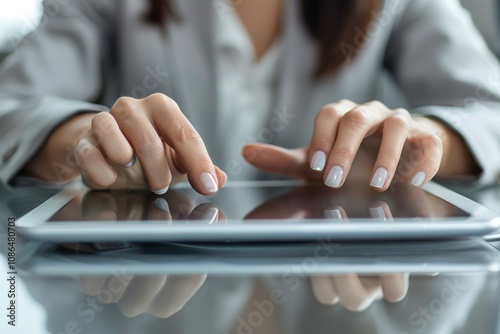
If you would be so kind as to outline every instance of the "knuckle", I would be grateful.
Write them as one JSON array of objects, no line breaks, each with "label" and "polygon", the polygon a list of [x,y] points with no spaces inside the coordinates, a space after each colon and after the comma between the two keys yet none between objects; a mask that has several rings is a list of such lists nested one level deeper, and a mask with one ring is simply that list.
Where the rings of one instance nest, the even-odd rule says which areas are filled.
[{"label": "knuckle", "polygon": [[168,98],[165,94],[157,92],[151,94],[146,98],[151,99],[165,100],[163,99]]},{"label": "knuckle", "polygon": [[442,150],[443,144],[443,143],[440,137],[436,135],[428,135],[423,138],[423,142],[424,148],[430,149],[434,149]]},{"label": "knuckle", "polygon": [[363,108],[357,108],[352,110],[345,114],[342,120],[342,123],[347,126],[357,129],[364,129],[368,126],[369,120],[368,116],[366,112]]},{"label": "knuckle", "polygon": [[106,133],[110,132],[113,128],[113,117],[107,112],[101,112],[92,118],[91,125],[92,129],[96,130],[102,133]]},{"label": "knuckle", "polygon": [[387,107],[381,102],[377,100],[373,100],[366,103],[364,104],[366,105],[373,108],[380,109],[387,109]]},{"label": "knuckle", "polygon": [[159,137],[155,138],[151,136],[145,136],[139,140],[135,148],[136,154],[143,157],[150,156],[156,156],[164,153],[164,149],[162,141]]},{"label": "knuckle", "polygon": [[154,93],[145,98],[147,101],[153,103],[165,103],[169,98],[165,95],[162,93]]},{"label": "knuckle", "polygon": [[134,110],[137,102],[138,101],[133,98],[127,97],[119,97],[111,109],[111,113],[115,118],[120,120],[125,121],[133,117],[134,113]]},{"label": "knuckle", "polygon": [[330,118],[340,118],[342,115],[341,111],[333,104],[328,104],[330,105],[323,106],[318,114],[316,118],[316,121],[321,121],[321,119],[325,117]]},{"label": "knuckle", "polygon": [[165,110],[169,111],[176,110],[180,110],[180,109],[176,101],[166,95],[162,93],[154,93],[152,94],[146,98],[148,102],[152,104],[157,106],[160,105],[165,108]]},{"label": "knuckle", "polygon": [[402,114],[397,113],[387,118],[386,123],[389,127],[395,128],[401,131],[408,132],[410,128],[411,122],[409,118]]},{"label": "knuckle", "polygon": [[406,109],[402,108],[398,108],[394,110],[394,112],[395,114],[400,115],[407,118],[407,119],[411,120],[412,118],[411,113]]},{"label": "knuckle", "polygon": [[351,100],[347,99],[342,99],[337,103],[342,104],[353,104],[355,103]]},{"label": "knuckle", "polygon": [[177,142],[181,144],[188,143],[196,142],[197,143],[202,142],[201,137],[197,131],[193,128],[188,126],[180,126],[177,132]]}]

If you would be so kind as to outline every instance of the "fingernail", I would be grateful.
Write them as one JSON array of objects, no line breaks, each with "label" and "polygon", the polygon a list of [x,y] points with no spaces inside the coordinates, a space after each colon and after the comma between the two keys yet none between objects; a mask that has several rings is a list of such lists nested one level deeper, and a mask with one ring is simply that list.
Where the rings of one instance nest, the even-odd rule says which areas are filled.
[{"label": "fingernail", "polygon": [[387,179],[388,173],[387,169],[383,168],[384,167],[379,167],[376,171],[371,181],[370,185],[375,188],[383,188],[384,185]]},{"label": "fingernail", "polygon": [[326,209],[323,211],[324,217],[324,218],[336,220],[343,220],[342,214],[340,210],[338,209]]},{"label": "fingernail", "polygon": [[370,213],[373,218],[378,219],[385,221],[387,221],[387,217],[388,218],[385,213],[384,208],[380,207],[369,208]]},{"label": "fingernail", "polygon": [[169,187],[168,185],[166,188],[165,186],[165,188],[154,191],[155,194],[158,195],[162,195],[166,193],[168,191]]},{"label": "fingernail", "polygon": [[314,153],[311,160],[311,166],[310,164],[311,169],[317,171],[321,171],[324,169],[326,162],[326,155],[325,153],[321,151],[318,151]]},{"label": "fingernail", "polygon": [[164,198],[156,198],[154,202],[155,207],[165,212],[170,212],[169,206],[167,202]]},{"label": "fingernail", "polygon": [[339,166],[333,166],[329,172],[326,179],[325,184],[326,185],[330,187],[337,188],[339,187],[342,181],[343,175],[343,169]]},{"label": "fingernail", "polygon": [[424,172],[421,171],[417,173],[412,180],[412,184],[417,187],[421,187],[424,182],[426,178],[426,176]]},{"label": "fingernail", "polygon": [[130,161],[122,167],[127,168],[129,168],[135,165],[135,164],[137,160],[136,156],[134,155]]},{"label": "fingernail", "polygon": [[204,173],[200,176],[200,180],[202,185],[205,189],[208,192],[212,193],[217,192],[218,188],[217,184],[216,184],[215,180],[211,174],[207,173]]}]

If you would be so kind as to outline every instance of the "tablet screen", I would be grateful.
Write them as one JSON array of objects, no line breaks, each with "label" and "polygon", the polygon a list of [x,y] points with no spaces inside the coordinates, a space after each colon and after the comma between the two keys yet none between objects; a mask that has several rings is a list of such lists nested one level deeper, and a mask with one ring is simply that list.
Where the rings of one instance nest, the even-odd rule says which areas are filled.
[{"label": "tablet screen", "polygon": [[206,197],[198,194],[187,186],[169,190],[165,195],[159,196],[147,191],[83,191],[50,217],[49,222],[76,221],[168,221],[177,223],[211,221],[216,216],[218,221],[271,221],[282,220],[340,222],[347,222],[351,220],[386,221],[432,219],[442,220],[448,218],[469,218],[470,214],[442,199],[421,189],[405,184],[397,185],[382,193],[373,191],[365,183],[347,183],[340,189],[332,189],[320,184],[308,184],[252,186],[234,184],[222,189],[214,196]]}]

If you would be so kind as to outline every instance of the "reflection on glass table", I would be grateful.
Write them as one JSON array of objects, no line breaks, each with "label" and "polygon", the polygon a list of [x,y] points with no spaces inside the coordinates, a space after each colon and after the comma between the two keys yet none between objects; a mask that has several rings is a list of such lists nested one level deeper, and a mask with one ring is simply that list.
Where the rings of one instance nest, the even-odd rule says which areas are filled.
[{"label": "reflection on glass table", "polygon": [[46,314],[47,319],[43,329],[29,332],[39,333],[214,333],[292,334],[297,333],[399,333],[463,333],[488,334],[498,332],[498,322],[500,283],[498,273],[485,271],[458,273],[375,273],[369,274],[349,273],[315,274],[300,272],[289,272],[278,274],[245,275],[235,274],[171,274],[167,272],[150,275],[116,270],[110,274],[92,275],[23,276],[20,285],[27,287],[23,294],[23,304],[31,303]]},{"label": "reflection on glass table", "polygon": [[[149,313],[161,318],[167,318],[180,311],[187,302],[192,299],[206,281],[207,275],[165,275],[145,276],[124,275],[119,277],[115,275],[101,276],[80,276],[79,279],[82,291],[89,296],[96,297],[104,304],[116,304],[124,315],[128,317],[136,316],[143,313]],[[352,274],[321,275],[300,278],[305,281],[309,280],[314,296],[319,303],[326,305],[334,305],[338,303],[351,311],[364,311],[375,301],[384,299],[389,302],[399,302],[405,297],[408,291],[408,274],[390,274],[363,276]],[[273,300],[265,303],[271,307],[271,303],[280,304],[280,300],[284,295],[276,291]]]}]

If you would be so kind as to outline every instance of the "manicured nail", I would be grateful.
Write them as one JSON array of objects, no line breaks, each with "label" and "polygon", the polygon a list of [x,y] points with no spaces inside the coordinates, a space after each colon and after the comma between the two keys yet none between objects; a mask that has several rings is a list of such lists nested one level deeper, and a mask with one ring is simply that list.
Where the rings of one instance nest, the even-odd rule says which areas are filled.
[{"label": "manicured nail", "polygon": [[135,165],[135,164],[137,160],[136,156],[134,155],[130,161],[122,167],[126,168],[130,168]]},{"label": "manicured nail", "polygon": [[326,162],[326,155],[325,153],[321,151],[318,151],[314,153],[311,160],[310,168],[313,170],[317,171],[321,171],[324,169]]},{"label": "manicured nail", "polygon": [[426,176],[424,172],[421,171],[417,173],[412,180],[412,184],[417,187],[421,187],[424,182],[426,178]]},{"label": "manicured nail", "polygon": [[342,167],[338,166],[333,166],[330,170],[328,174],[326,179],[325,184],[326,185],[330,187],[337,188],[339,187],[342,181],[343,177],[343,171]]},{"label": "manicured nail", "polygon": [[164,198],[156,198],[154,202],[155,207],[165,212],[170,212],[169,206],[167,202]]},{"label": "manicured nail", "polygon": [[210,193],[214,193],[218,191],[218,187],[212,175],[208,173],[204,173],[200,176],[200,180],[202,185],[206,191]]},{"label": "manicured nail", "polygon": [[387,221],[388,217],[387,216],[385,213],[384,208],[380,207],[369,208],[370,213],[373,218],[378,219],[385,221]]},{"label": "manicured nail", "polygon": [[387,169],[383,168],[384,167],[379,167],[376,171],[371,181],[370,185],[375,188],[383,188],[384,185],[387,179],[388,173]]},{"label": "manicured nail", "polygon": [[343,220],[342,214],[340,210],[338,209],[325,209],[323,213],[325,218],[329,219],[338,220]]},{"label": "manicured nail", "polygon": [[166,188],[165,186],[165,188],[154,191],[155,194],[158,195],[162,195],[166,193],[168,191],[169,187],[168,185]]}]

